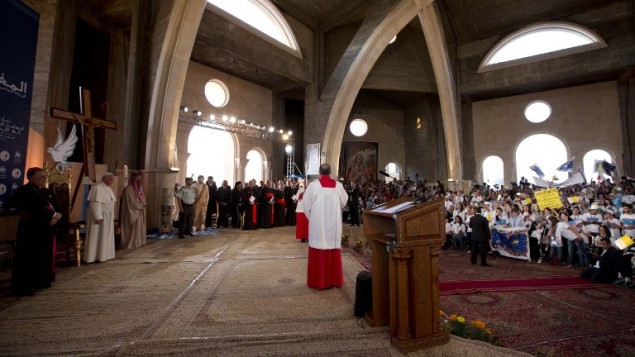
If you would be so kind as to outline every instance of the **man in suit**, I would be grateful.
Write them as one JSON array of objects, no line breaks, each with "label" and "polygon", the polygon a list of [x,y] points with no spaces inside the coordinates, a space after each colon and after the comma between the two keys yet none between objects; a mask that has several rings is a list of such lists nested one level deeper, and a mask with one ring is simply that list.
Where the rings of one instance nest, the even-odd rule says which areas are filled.
[{"label": "man in suit", "polygon": [[611,245],[611,242],[609,238],[601,238],[600,245],[603,252],[598,252],[596,251],[592,253],[593,257],[597,259],[597,261],[595,265],[585,270],[581,273],[581,277],[600,283],[612,283],[618,278],[618,265],[621,255],[619,250]]},{"label": "man in suit", "polygon": [[469,221],[469,226],[472,230],[471,238],[472,242],[471,253],[471,263],[476,265],[477,258],[477,254],[480,253],[480,266],[491,266],[486,261],[487,252],[489,251],[489,241],[491,238],[491,234],[487,218],[483,217],[481,213],[481,207],[476,207],[476,213]]}]

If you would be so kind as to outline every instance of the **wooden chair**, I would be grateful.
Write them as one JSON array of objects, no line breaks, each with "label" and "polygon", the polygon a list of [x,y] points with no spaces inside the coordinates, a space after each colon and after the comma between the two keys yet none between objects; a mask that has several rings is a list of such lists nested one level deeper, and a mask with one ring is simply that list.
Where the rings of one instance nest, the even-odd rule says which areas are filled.
[{"label": "wooden chair", "polygon": [[[45,164],[46,169],[48,173],[48,179],[47,186],[61,207],[62,218],[56,226],[56,246],[57,252],[65,252],[66,263],[70,265],[73,258],[77,267],[81,266],[81,256],[82,238],[80,232],[84,226],[84,222],[70,222],[70,214],[72,210],[72,174],[70,168],[61,169],[58,164],[48,169]],[[73,256],[70,251],[74,251]]]}]

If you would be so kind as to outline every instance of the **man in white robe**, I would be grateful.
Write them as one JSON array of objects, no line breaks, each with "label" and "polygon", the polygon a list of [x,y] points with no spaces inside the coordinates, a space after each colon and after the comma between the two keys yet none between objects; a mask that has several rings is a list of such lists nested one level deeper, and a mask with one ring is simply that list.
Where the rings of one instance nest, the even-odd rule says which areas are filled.
[{"label": "man in white robe", "polygon": [[307,188],[303,197],[303,207],[309,222],[309,249],[307,283],[310,288],[323,289],[333,287],[339,287],[343,285],[343,276],[341,255],[342,211],[348,200],[348,195],[342,184],[329,177],[331,170],[330,165],[322,164],[319,169],[320,179],[312,182]]},{"label": "man in white robe", "polygon": [[126,249],[133,249],[138,248],[146,244],[147,240],[146,231],[146,204],[142,184],[142,173],[134,171],[130,177],[128,185],[124,189],[121,196],[120,209],[121,246]]},{"label": "man in white robe", "polygon": [[105,261],[115,258],[115,244],[114,235],[115,231],[114,222],[114,208],[116,200],[116,196],[110,187],[114,181],[114,176],[110,172],[102,176],[100,183],[94,184],[88,196],[89,206],[86,222],[87,227],[84,259],[86,263],[91,263],[97,261]]},{"label": "man in white robe", "polygon": [[196,198],[194,208],[194,226],[197,231],[205,230],[205,223],[209,198],[209,189],[208,185],[204,181],[204,176],[199,174],[197,183],[192,186],[196,191]]}]

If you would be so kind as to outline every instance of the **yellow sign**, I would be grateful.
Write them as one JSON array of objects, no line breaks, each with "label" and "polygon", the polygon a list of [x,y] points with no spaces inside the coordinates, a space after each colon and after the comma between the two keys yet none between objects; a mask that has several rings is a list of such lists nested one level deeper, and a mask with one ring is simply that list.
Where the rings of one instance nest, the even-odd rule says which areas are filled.
[{"label": "yellow sign", "polygon": [[549,208],[555,209],[563,207],[563,205],[558,192],[557,188],[550,188],[552,189],[547,189],[539,191],[534,192],[535,197],[538,205],[540,209]]},{"label": "yellow sign", "polygon": [[615,244],[618,248],[623,250],[627,248],[635,243],[631,237],[627,235],[623,235],[623,236],[616,240],[615,243]]}]

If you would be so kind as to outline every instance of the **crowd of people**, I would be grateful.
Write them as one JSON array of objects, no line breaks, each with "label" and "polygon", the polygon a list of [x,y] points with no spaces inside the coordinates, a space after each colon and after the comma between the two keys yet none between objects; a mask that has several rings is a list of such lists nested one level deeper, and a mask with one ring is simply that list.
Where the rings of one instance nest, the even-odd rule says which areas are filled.
[{"label": "crowd of people", "polygon": [[[610,179],[560,188],[562,207],[540,209],[533,193],[540,188],[533,185],[523,178],[517,183],[507,186],[473,185],[469,192],[457,191],[446,191],[442,182],[430,183],[424,180],[416,182],[409,179],[386,182],[382,180],[366,181],[363,185],[352,182],[343,182],[348,198],[342,212],[343,222],[356,226],[361,224],[364,210],[400,197],[414,197],[426,200],[441,199],[445,200],[447,241],[444,247],[462,250],[473,254],[473,262],[478,258],[474,250],[473,228],[470,223],[477,214],[487,219],[489,229],[512,228],[524,229],[528,236],[530,261],[537,263],[550,263],[568,267],[581,266],[592,271],[604,266],[602,274],[591,276],[594,280],[606,282],[610,280],[635,289],[632,280],[632,267],[635,261],[628,249],[618,249],[615,242],[625,235],[635,237],[635,213],[631,210],[635,199],[635,180],[625,177],[614,183]],[[184,226],[200,229],[211,225],[211,216],[218,211],[218,227],[226,227],[230,224],[236,228],[251,229],[275,227],[296,224],[296,209],[302,198],[303,183],[293,180],[261,181],[259,185],[252,179],[244,189],[239,181],[231,191],[223,181],[224,192],[217,188],[211,176],[206,183],[200,175],[197,183],[185,183],[194,187],[196,199],[191,202],[194,211],[206,212],[205,223],[202,214],[193,212],[192,216],[201,218],[191,224],[187,221],[188,213],[180,219]],[[620,253],[618,257],[603,263],[601,258],[613,251],[603,254],[604,248],[616,248]],[[601,242],[604,237],[611,243],[606,246]],[[481,252],[485,249],[481,244],[476,244]],[[185,228],[183,234],[193,234]],[[484,257],[480,263],[487,265]]]},{"label": "crowd of people", "polygon": [[[68,234],[69,217],[64,217],[64,211],[53,191],[47,188],[48,171],[42,168],[32,167],[27,170],[26,174],[28,182],[13,193],[10,200],[10,208],[16,212],[20,219],[18,226],[12,268],[11,290],[13,294],[18,296],[31,295],[37,290],[46,289],[55,281],[56,263],[55,265],[56,239],[65,239],[59,235]],[[83,261],[87,263],[102,262],[115,258],[115,205],[117,198],[111,187],[115,180],[113,173],[105,173],[98,182],[93,183],[87,197],[88,208],[86,214],[86,229]],[[122,194],[119,216],[119,225],[123,248],[132,249],[146,244],[146,209],[141,174],[135,171],[130,177],[129,181]]]},{"label": "crowd of people", "polygon": [[[529,241],[529,255],[532,262],[584,268],[582,276],[598,282],[615,283],[635,289],[633,278],[634,257],[632,239],[635,235],[635,180],[625,176],[618,182],[607,180],[559,188],[562,207],[539,209],[534,193],[540,188],[528,183],[524,178],[510,186],[473,185],[468,192],[446,190],[441,182],[432,183],[411,180],[369,181],[363,184],[333,181],[330,177],[330,167],[321,168],[320,178],[311,182],[305,192],[305,182],[301,180],[249,181],[245,186],[238,180],[232,189],[225,179],[219,187],[212,177],[186,178],[184,186],[175,185],[175,225],[180,239],[208,227],[225,228],[230,227],[247,230],[298,225],[296,237],[309,243],[310,250],[319,261],[326,259],[320,250],[326,248],[340,250],[341,224],[362,225],[363,211],[400,197],[411,197],[426,200],[444,200],[447,223],[445,249],[457,249],[471,253],[471,262],[475,265],[480,254],[482,266],[487,266],[486,253],[490,249],[491,229],[514,228],[525,230]],[[11,202],[21,218],[17,236],[12,286],[17,295],[26,295],[37,289],[48,287],[54,278],[53,261],[53,228],[60,220],[60,210],[52,194],[45,187],[47,171],[39,168],[32,168],[26,173],[29,183],[16,191]],[[114,209],[117,199],[110,186],[114,179],[113,174],[105,174],[99,183],[93,185],[87,198],[88,202],[86,241],[84,256],[85,262],[104,261],[114,258]],[[145,197],[141,185],[141,174],[134,171],[122,194],[119,214],[122,246],[129,249],[140,247],[146,243]],[[322,234],[326,225],[337,228],[329,236]],[[320,281],[312,283],[317,287],[341,286]],[[47,237],[36,242],[28,239],[32,236]],[[630,239],[631,245],[622,245]]]}]

